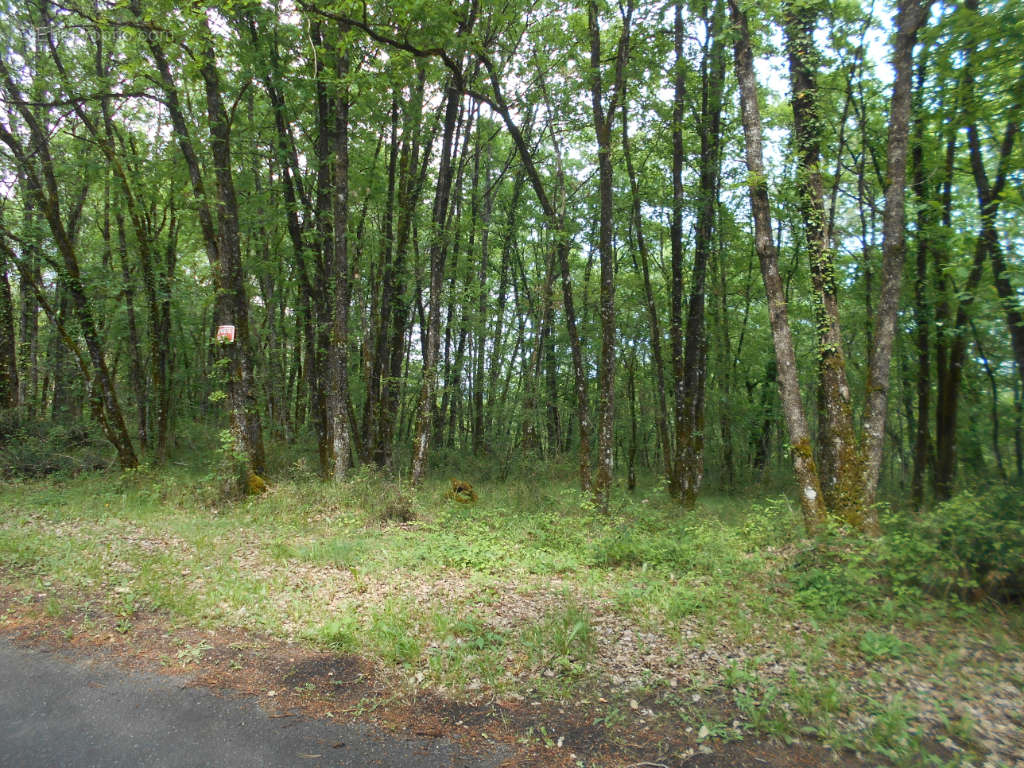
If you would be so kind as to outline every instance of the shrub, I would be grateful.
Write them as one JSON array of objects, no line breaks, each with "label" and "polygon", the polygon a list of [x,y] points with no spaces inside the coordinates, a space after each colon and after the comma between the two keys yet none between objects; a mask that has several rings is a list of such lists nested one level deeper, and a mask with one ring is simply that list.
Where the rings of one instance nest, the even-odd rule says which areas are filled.
[{"label": "shrub", "polygon": [[890,596],[912,601],[927,593],[936,597],[977,600],[986,596],[1003,600],[1024,598],[1024,497],[1016,487],[996,486],[980,492],[965,491],[930,510],[917,514],[891,513],[883,517],[885,534],[877,539],[846,535],[841,529],[833,530],[815,540],[795,558],[789,576],[799,601],[809,607],[829,613],[839,612],[853,604],[870,605]]},{"label": "shrub", "polygon": [[762,505],[752,505],[741,530],[741,535],[748,545],[748,550],[753,551],[768,547],[780,547],[795,542],[804,536],[804,525],[800,515],[787,498],[783,497],[778,499],[769,499]]},{"label": "shrub", "polygon": [[976,599],[985,595],[1001,599],[1024,597],[1024,497],[1019,488],[995,486],[981,492],[966,491],[918,516],[893,516],[887,522],[888,531],[880,542],[882,560],[896,588],[917,588],[932,594]]},{"label": "shrub", "polygon": [[106,467],[109,462],[109,454],[104,441],[95,436],[86,424],[36,420],[30,417],[23,408],[0,409],[0,477],[9,479],[42,477],[58,473],[73,474]]},{"label": "shrub", "polygon": [[9,408],[0,408],[0,445],[4,445],[16,437],[31,423],[27,416],[27,411],[21,407],[11,407]]},{"label": "shrub", "polygon": [[884,588],[874,551],[878,542],[858,537],[847,537],[842,529],[833,529],[818,538],[796,555],[788,578],[795,589],[797,601],[815,613],[826,616],[843,616],[850,607],[870,605],[879,598]]}]

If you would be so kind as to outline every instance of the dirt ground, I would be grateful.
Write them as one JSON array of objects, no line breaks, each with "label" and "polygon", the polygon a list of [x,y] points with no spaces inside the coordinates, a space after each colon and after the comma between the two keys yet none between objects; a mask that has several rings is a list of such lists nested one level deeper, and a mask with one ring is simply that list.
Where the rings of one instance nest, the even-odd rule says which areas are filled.
[{"label": "dirt ground", "polygon": [[[637,718],[609,726],[603,720],[600,705],[496,698],[471,704],[424,693],[360,657],[318,652],[301,645],[241,632],[172,627],[165,616],[137,612],[128,631],[118,632],[119,617],[96,611],[52,617],[46,613],[43,596],[31,597],[0,586],[0,632],[16,643],[99,655],[127,669],[137,669],[181,677],[185,685],[206,687],[224,695],[254,695],[273,717],[306,717],[356,721],[397,733],[458,740],[465,748],[491,751],[497,742],[516,754],[507,764],[511,768],[576,768],[581,765],[614,768],[799,768],[803,766],[862,766],[875,764],[850,753],[839,753],[814,742],[784,743],[752,739],[728,743],[713,739],[698,741],[697,726]],[[729,716],[727,700],[705,702],[718,719]]]}]

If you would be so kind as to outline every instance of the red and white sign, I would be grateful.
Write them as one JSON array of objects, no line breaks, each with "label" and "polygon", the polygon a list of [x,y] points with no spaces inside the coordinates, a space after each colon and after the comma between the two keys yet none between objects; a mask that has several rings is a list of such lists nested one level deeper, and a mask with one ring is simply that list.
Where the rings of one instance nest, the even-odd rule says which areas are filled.
[{"label": "red and white sign", "polygon": [[222,325],[217,327],[216,338],[217,341],[223,343],[232,343],[235,338],[235,325]]}]

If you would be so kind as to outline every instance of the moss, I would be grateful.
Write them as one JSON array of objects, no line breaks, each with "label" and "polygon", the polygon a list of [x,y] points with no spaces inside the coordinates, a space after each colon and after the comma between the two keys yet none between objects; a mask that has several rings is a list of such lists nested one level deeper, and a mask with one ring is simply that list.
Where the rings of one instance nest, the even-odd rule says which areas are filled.
[{"label": "moss", "polygon": [[472,503],[477,501],[477,494],[470,483],[452,478],[450,481],[450,488],[446,495],[446,498],[462,503]]},{"label": "moss", "polygon": [[[819,529],[823,521],[822,507],[819,498],[820,489],[817,480],[817,471],[809,439],[805,437],[790,445],[791,450],[797,470],[797,479],[801,486],[800,496],[804,517],[805,524],[808,534],[814,535]],[[814,485],[805,484],[804,480],[805,476],[814,480]]]},{"label": "moss", "polygon": [[791,445],[791,451],[802,458],[806,462],[813,465],[813,452],[811,448],[809,439],[804,438]]},{"label": "moss", "polygon": [[268,491],[269,487],[264,479],[259,475],[253,472],[249,472],[246,477],[245,488],[246,495],[260,495]]}]

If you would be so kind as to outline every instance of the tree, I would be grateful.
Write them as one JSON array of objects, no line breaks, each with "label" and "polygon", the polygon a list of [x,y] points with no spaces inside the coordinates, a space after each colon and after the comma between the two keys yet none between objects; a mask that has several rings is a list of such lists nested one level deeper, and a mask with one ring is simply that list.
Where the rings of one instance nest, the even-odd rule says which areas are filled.
[{"label": "tree", "polygon": [[[230,123],[224,104],[212,33],[205,15],[198,20],[198,45],[202,48],[199,68],[204,86],[210,144],[210,162],[214,171],[216,195],[216,226],[208,201],[205,182],[195,144],[181,104],[179,89],[174,80],[166,54],[156,34],[146,34],[146,40],[157,71],[159,86],[163,92],[180,150],[187,165],[208,260],[214,275],[216,290],[214,321],[217,326],[234,326],[234,341],[219,345],[221,358],[226,364],[227,399],[232,421],[232,431],[238,448],[246,457],[242,470],[242,481],[249,472],[259,475],[265,473],[265,457],[261,422],[256,403],[250,333],[248,299],[242,266],[238,205],[232,170]],[[130,8],[140,27],[148,32],[154,32],[138,0],[133,0]]]}]

